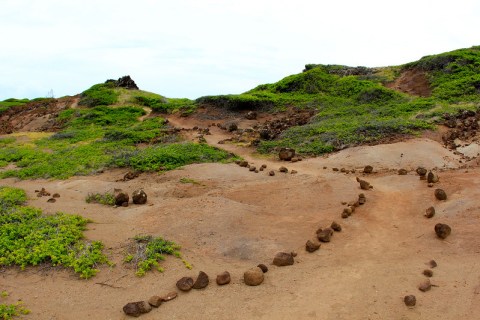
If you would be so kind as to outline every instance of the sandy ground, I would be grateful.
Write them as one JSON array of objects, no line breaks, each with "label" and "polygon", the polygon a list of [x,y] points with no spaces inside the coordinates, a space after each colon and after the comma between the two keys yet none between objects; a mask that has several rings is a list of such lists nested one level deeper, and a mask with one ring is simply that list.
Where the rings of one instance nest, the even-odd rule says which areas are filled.
[{"label": "sandy ground", "polygon": [[[28,203],[50,213],[61,211],[79,214],[95,221],[87,227],[86,238],[104,241],[107,255],[117,264],[115,268],[102,267],[98,275],[89,280],[81,280],[69,270],[38,267],[21,270],[10,268],[0,270],[0,288],[11,293],[5,302],[21,299],[31,312],[30,319],[127,319],[122,310],[124,304],[177,290],[174,283],[183,276],[195,277],[201,269],[210,276],[211,283],[206,289],[187,292],[140,318],[147,319],[478,319],[480,312],[480,240],[478,236],[480,212],[480,168],[461,169],[459,158],[431,139],[419,138],[392,144],[351,148],[332,155],[290,163],[282,163],[276,159],[256,156],[250,149],[227,144],[220,147],[241,155],[256,165],[267,164],[266,172],[253,173],[234,164],[197,164],[160,175],[152,173],[127,182],[116,182],[127,171],[115,170],[91,177],[76,177],[61,181],[3,179],[0,184],[24,188],[30,199]],[[145,233],[162,236],[181,244],[185,259],[193,265],[193,270],[187,270],[179,259],[170,256],[163,264],[165,273],[151,272],[139,279],[121,263],[125,246],[133,236]],[[129,192],[142,187],[149,196],[147,205],[113,208],[84,202],[88,192],[105,192],[118,187]],[[328,226],[335,219],[344,229],[313,254],[304,250],[305,241],[314,237],[317,228]],[[361,191],[355,176],[368,180],[375,188],[365,192],[368,201],[348,219],[341,219],[342,202],[355,200]],[[243,271],[264,262],[270,268],[262,285],[250,288],[243,283]],[[419,165],[438,169],[441,181],[432,189],[413,171]],[[416,287],[425,279],[422,272],[433,258],[438,264],[430,281],[437,286],[422,294]],[[278,251],[297,251],[294,266],[278,267],[270,264]],[[453,231],[445,241],[435,237],[434,225],[440,222],[449,224]],[[56,203],[46,203],[47,198],[36,198],[34,190],[42,187],[61,196]],[[216,275],[226,270],[232,274],[232,284],[220,287],[215,284]],[[214,146],[228,134],[212,126],[212,134],[204,137]],[[406,294],[417,295],[417,307],[408,309],[402,301]],[[437,201],[434,196],[434,188],[443,188],[448,194],[448,201]],[[436,216],[428,220],[422,215],[428,206],[435,206]],[[277,171],[281,165],[297,170],[298,174],[282,174]],[[374,165],[374,173],[364,176],[359,169],[368,164]],[[357,170],[354,175],[331,171],[333,167]],[[176,125],[194,126],[189,120],[171,118]],[[199,184],[181,184],[180,178],[195,179]],[[407,175],[397,175],[399,167],[410,170]],[[272,178],[265,173],[272,169],[278,172]]]}]

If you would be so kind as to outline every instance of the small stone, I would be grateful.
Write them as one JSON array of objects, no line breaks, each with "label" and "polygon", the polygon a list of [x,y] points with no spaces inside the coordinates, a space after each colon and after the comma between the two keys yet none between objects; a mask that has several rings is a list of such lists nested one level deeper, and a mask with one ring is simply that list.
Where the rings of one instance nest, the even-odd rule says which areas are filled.
[{"label": "small stone", "polygon": [[317,237],[319,241],[324,242],[330,242],[331,238],[333,234],[333,230],[330,228],[326,228],[324,229],[318,233],[317,232]]},{"label": "small stone", "polygon": [[427,208],[424,215],[427,218],[432,218],[435,214],[435,210],[433,206],[428,208]]},{"label": "small stone", "polygon": [[264,264],[260,264],[256,266],[261,269],[263,273],[264,273],[268,272],[268,267]]},{"label": "small stone", "polygon": [[358,196],[359,199],[363,198],[367,198],[366,197],[364,193],[360,193]]},{"label": "small stone", "polygon": [[166,295],[162,297],[162,301],[165,302],[175,299],[177,297],[177,293],[175,291],[171,291],[173,292],[170,292]]},{"label": "small stone", "polygon": [[265,169],[266,167],[267,169],[267,165],[263,164],[262,163],[261,168]]},{"label": "small stone", "polygon": [[147,201],[147,195],[142,188],[137,190],[135,190],[132,194],[132,202],[135,204],[145,204]]},{"label": "small stone", "polygon": [[261,284],[264,280],[264,275],[263,271],[259,268],[258,267],[254,267],[254,268],[247,270],[244,274],[244,281],[246,285],[252,286],[256,286]]},{"label": "small stone", "polygon": [[237,164],[241,167],[247,167],[248,166],[248,162],[246,161],[241,161]]},{"label": "small stone", "polygon": [[446,200],[447,198],[446,192],[442,189],[437,189],[434,191],[435,197],[439,200]]},{"label": "small stone", "polygon": [[306,251],[311,253],[314,252],[319,249],[321,245],[320,243],[316,243],[310,240],[309,239],[306,243]]},{"label": "small stone", "polygon": [[254,166],[250,166],[249,171],[253,172],[254,171],[256,170],[256,167]]},{"label": "small stone", "polygon": [[176,285],[179,290],[184,291],[186,292],[191,290],[194,284],[194,282],[192,278],[190,277],[184,277],[177,281]]},{"label": "small stone", "polygon": [[119,206],[126,202],[128,205],[129,199],[129,195],[127,193],[123,192],[120,192],[115,195],[115,205]]},{"label": "small stone", "polygon": [[442,239],[446,239],[451,233],[451,227],[446,224],[439,223],[435,225],[434,229],[437,236],[438,237]]},{"label": "small stone", "polygon": [[399,169],[398,171],[398,175],[407,175],[408,173],[408,171],[407,170],[402,168],[403,169]]},{"label": "small stone", "polygon": [[343,209],[342,217],[344,213],[345,215],[346,213],[347,217],[351,215],[353,212],[352,207],[347,207]]},{"label": "small stone", "polygon": [[439,178],[437,174],[431,171],[429,171],[427,175],[427,182],[430,183],[435,183],[439,181]]},{"label": "small stone", "polygon": [[348,218],[350,215],[348,213],[344,212],[342,212],[341,217],[344,219]]},{"label": "small stone", "polygon": [[437,264],[435,260],[430,260],[428,263],[428,265],[432,268],[438,267],[437,266]]},{"label": "small stone", "polygon": [[291,254],[294,258],[295,257],[298,255],[296,251],[292,251]]},{"label": "small stone", "polygon": [[136,302],[131,302],[126,304],[123,308],[124,313],[130,316],[137,317],[138,317],[142,314],[150,312],[152,308],[149,303],[148,303],[144,301],[140,301]]},{"label": "small stone", "polygon": [[285,167],[283,166],[279,168],[279,172],[288,173],[288,169]]},{"label": "small stone", "polygon": [[273,264],[277,266],[286,266],[293,265],[294,263],[294,259],[291,253],[281,252],[280,252],[276,254],[273,261]]},{"label": "small stone", "polygon": [[366,203],[366,198],[359,198],[358,200],[358,204],[361,205],[362,205]]},{"label": "small stone", "polygon": [[269,172],[269,176],[275,176],[275,172],[272,170]]},{"label": "small stone", "polygon": [[412,307],[416,305],[416,297],[413,295],[408,295],[404,297],[404,302],[406,306],[411,307]]},{"label": "small stone", "polygon": [[340,172],[345,173],[346,171],[346,169],[345,168],[342,168],[341,167]]},{"label": "small stone", "polygon": [[426,280],[419,284],[418,289],[423,292],[429,291],[431,288],[431,284],[429,279]]},{"label": "small stone", "polygon": [[373,172],[373,167],[370,165],[368,165],[364,167],[363,172],[363,173],[367,173],[368,174]]},{"label": "small stone", "polygon": [[60,194],[56,193],[55,193],[51,196],[54,198],[60,198]]},{"label": "small stone", "polygon": [[342,229],[341,225],[334,221],[333,221],[330,228],[335,231],[338,232],[342,231]]},{"label": "small stone", "polygon": [[55,203],[56,201],[56,199],[54,198],[50,198],[46,201],[49,203]]},{"label": "small stone", "polygon": [[331,169],[334,171],[339,171],[339,169],[335,167]]},{"label": "small stone", "polygon": [[420,176],[425,176],[427,173],[427,169],[423,167],[418,167],[416,170],[417,174]]},{"label": "small stone", "polygon": [[193,286],[194,289],[202,289],[208,286],[209,282],[209,278],[207,274],[205,273],[206,272],[200,271],[198,276]]},{"label": "small stone", "polygon": [[259,170],[257,169],[253,172],[258,173],[259,173]]},{"label": "small stone", "polygon": [[148,301],[149,304],[153,307],[157,308],[161,305],[163,301],[162,297],[158,296],[152,296]]},{"label": "small stone", "polygon": [[360,179],[357,177],[356,179],[358,183],[359,181],[360,187],[363,190],[368,190],[372,187],[369,182],[368,182],[364,180]]},{"label": "small stone", "polygon": [[291,174],[296,174],[299,172],[296,170],[291,170]]},{"label": "small stone", "polygon": [[423,276],[424,275],[427,277],[432,277],[433,275],[433,271],[429,269],[425,269],[423,272]]},{"label": "small stone", "polygon": [[224,271],[224,272],[218,275],[217,275],[216,279],[216,283],[219,285],[225,285],[230,283],[231,281],[231,277],[229,272],[228,271]]}]

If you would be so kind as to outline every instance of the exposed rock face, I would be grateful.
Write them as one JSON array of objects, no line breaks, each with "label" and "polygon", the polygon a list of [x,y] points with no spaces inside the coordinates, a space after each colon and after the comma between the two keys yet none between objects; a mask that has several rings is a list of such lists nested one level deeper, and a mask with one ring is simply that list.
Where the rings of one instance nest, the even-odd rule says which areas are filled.
[{"label": "exposed rock face", "polygon": [[179,290],[184,291],[186,292],[191,290],[193,288],[194,282],[192,278],[190,277],[184,277],[177,281],[176,285]]},{"label": "exposed rock face", "polygon": [[306,251],[311,253],[316,251],[320,248],[321,244],[316,242],[314,242],[310,240],[309,239],[306,243]]},{"label": "exposed rock face", "polygon": [[404,297],[404,302],[406,306],[411,307],[412,307],[416,305],[416,297],[413,295],[408,295]]},{"label": "exposed rock face", "polygon": [[132,90],[139,90],[138,86],[136,84],[133,80],[129,75],[119,78],[117,81],[111,80],[107,80],[106,83],[110,83],[112,82],[114,83],[116,87],[120,87]]},{"label": "exposed rock face", "polygon": [[439,223],[435,225],[434,229],[437,236],[438,237],[442,239],[446,239],[451,233],[451,228],[450,226],[446,224]]},{"label": "exposed rock face", "polygon": [[218,275],[217,275],[216,279],[216,283],[219,285],[225,285],[230,283],[231,281],[231,277],[229,272],[227,271],[226,271],[222,273]]},{"label": "exposed rock face", "polygon": [[263,271],[259,268],[258,267],[254,267],[254,268],[247,270],[244,274],[244,283],[250,286],[256,286],[261,284],[264,280],[264,275]]},{"label": "exposed rock face", "polygon": [[137,189],[139,190],[135,190],[132,194],[132,200],[134,204],[145,204],[147,201],[147,196],[143,189]]},{"label": "exposed rock face", "polygon": [[286,161],[290,161],[295,155],[295,150],[290,148],[281,148],[279,152],[279,156],[280,160]]},{"label": "exposed rock face", "polygon": [[207,274],[205,272],[201,271],[200,271],[198,276],[193,286],[194,289],[202,289],[208,286],[209,282],[209,278]]},{"label": "exposed rock face", "polygon": [[137,317],[138,317],[142,314],[150,312],[152,308],[149,303],[148,303],[144,301],[140,301],[136,302],[131,302],[126,304],[123,308],[124,313],[130,316]]},{"label": "exposed rock face", "polygon": [[446,192],[442,189],[436,189],[434,193],[435,197],[439,200],[446,200],[447,198]]},{"label": "exposed rock face", "polygon": [[276,254],[273,261],[273,264],[277,266],[286,266],[293,265],[294,263],[294,259],[291,253],[281,252],[280,252]]}]

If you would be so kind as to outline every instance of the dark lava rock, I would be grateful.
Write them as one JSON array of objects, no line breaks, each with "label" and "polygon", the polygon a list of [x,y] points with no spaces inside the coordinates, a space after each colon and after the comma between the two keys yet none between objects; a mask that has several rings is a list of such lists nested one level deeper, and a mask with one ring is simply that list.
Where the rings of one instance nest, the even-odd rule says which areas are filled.
[{"label": "dark lava rock", "polygon": [[316,243],[310,240],[309,239],[306,243],[306,251],[312,253],[310,252],[314,252],[319,249],[321,245],[320,243]]},{"label": "dark lava rock", "polygon": [[437,236],[438,237],[442,239],[446,239],[451,233],[451,227],[446,224],[439,223],[435,225],[434,229]]},{"label": "dark lava rock", "polygon": [[273,264],[277,266],[286,266],[293,265],[294,263],[294,259],[291,253],[281,252],[280,252],[276,254],[273,261]]},{"label": "dark lava rock", "polygon": [[166,295],[162,297],[162,301],[165,302],[175,299],[177,297],[177,293],[173,291],[171,292]]},{"label": "dark lava rock", "polygon": [[439,200],[446,200],[447,198],[446,192],[442,189],[437,189],[434,191],[435,197]]},{"label": "dark lava rock", "polygon": [[162,304],[163,300],[163,298],[159,296],[152,296],[148,301],[148,302],[152,307],[156,307],[157,308]]},{"label": "dark lava rock", "polygon": [[[116,87],[120,87],[125,88],[131,90],[139,90],[138,86],[136,84],[132,78],[128,75],[120,78],[116,81],[114,82]],[[108,80],[107,80],[107,82],[112,82]]]},{"label": "dark lava rock", "polygon": [[285,167],[283,166],[279,168],[279,171],[284,173],[288,173],[288,169]]},{"label": "dark lava rock", "polygon": [[256,286],[261,284],[264,280],[264,275],[263,271],[259,268],[258,267],[254,267],[254,268],[247,270],[244,274],[244,283],[250,286]]},{"label": "dark lava rock", "polygon": [[416,305],[416,297],[413,295],[408,295],[404,297],[404,302],[406,306],[411,307],[412,307]]},{"label": "dark lava rock", "polygon": [[267,271],[269,270],[268,267],[264,264],[260,264],[256,266],[261,269],[263,273],[269,272]]},{"label": "dark lava rock", "polygon": [[424,275],[427,277],[432,277],[433,275],[433,271],[429,269],[425,269],[423,272],[423,276]]},{"label": "dark lava rock", "polygon": [[177,281],[176,285],[179,290],[184,291],[190,291],[192,288],[194,284],[194,282],[192,278],[190,277],[184,277]]},{"label": "dark lava rock", "polygon": [[333,230],[330,228],[326,228],[321,231],[317,233],[317,237],[319,241],[324,242],[330,242],[331,238],[333,234]]},{"label": "dark lava rock", "polygon": [[334,221],[333,221],[330,228],[337,232],[340,232],[342,229],[341,225]]},{"label": "dark lava rock", "polygon": [[132,200],[134,204],[145,204],[147,201],[147,196],[143,189],[137,189],[139,190],[135,190],[132,194]]},{"label": "dark lava rock", "polygon": [[224,271],[224,272],[218,275],[217,275],[216,279],[216,283],[219,285],[225,285],[230,283],[231,281],[231,277],[229,272],[228,271]]},{"label": "dark lava rock", "polygon": [[420,176],[425,176],[427,173],[427,169],[423,167],[418,167],[416,170],[417,174]]},{"label": "dark lava rock", "polygon": [[122,206],[126,202],[128,206],[129,199],[129,195],[125,192],[120,192],[115,195],[115,205],[120,206]]},{"label": "dark lava rock", "polygon": [[140,301],[136,302],[131,302],[126,304],[123,308],[124,313],[130,316],[137,317],[138,317],[142,314],[150,312],[152,308],[149,303],[148,303],[144,301]]},{"label": "dark lava rock", "polygon": [[435,214],[435,210],[433,206],[428,208],[427,208],[424,215],[427,218],[432,218]]},{"label": "dark lava rock", "polygon": [[431,284],[429,279],[426,280],[419,284],[418,289],[423,292],[429,291],[431,288]]},{"label": "dark lava rock", "polygon": [[407,175],[408,173],[409,172],[405,169],[399,169],[398,171],[398,175]]},{"label": "dark lava rock", "polygon": [[205,273],[206,272],[200,271],[198,276],[193,286],[194,289],[202,289],[208,286],[209,282],[209,278],[207,274]]},{"label": "dark lava rock", "polygon": [[363,173],[367,173],[368,174],[373,172],[373,167],[370,165],[368,165],[364,167],[363,172]]}]

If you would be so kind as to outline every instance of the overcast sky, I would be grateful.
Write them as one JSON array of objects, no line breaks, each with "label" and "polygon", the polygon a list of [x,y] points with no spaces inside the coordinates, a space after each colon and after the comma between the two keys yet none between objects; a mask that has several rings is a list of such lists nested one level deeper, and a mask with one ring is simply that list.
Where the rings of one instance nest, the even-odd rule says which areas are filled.
[{"label": "overcast sky", "polygon": [[395,65],[417,60],[423,56],[480,44],[480,0],[435,1],[421,0],[390,1],[386,0],[299,0],[295,1],[271,0],[95,0],[70,1],[60,0],[0,0],[0,100],[12,97],[23,98],[45,97],[52,89],[55,96],[73,95],[107,79],[130,75],[140,88],[167,96],[195,98],[206,95],[244,92],[260,84],[275,82],[288,75],[301,72],[306,63],[376,66]]}]

